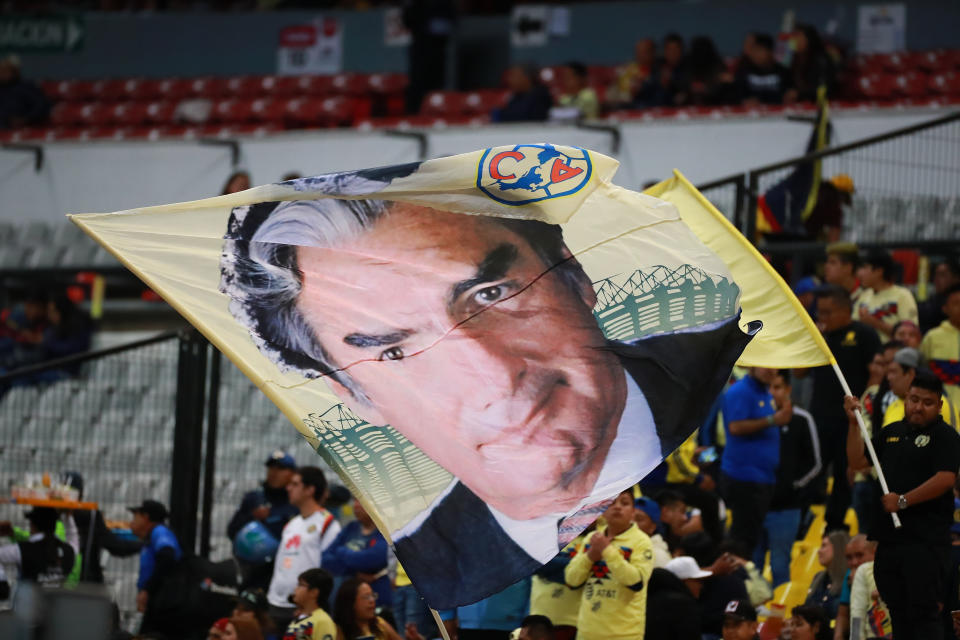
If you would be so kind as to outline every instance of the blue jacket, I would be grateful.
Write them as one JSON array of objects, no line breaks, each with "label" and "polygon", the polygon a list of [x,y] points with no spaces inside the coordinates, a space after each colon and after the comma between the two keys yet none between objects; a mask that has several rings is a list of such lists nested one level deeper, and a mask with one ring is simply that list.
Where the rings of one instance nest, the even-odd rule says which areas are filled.
[{"label": "blue jacket", "polygon": [[[344,578],[352,577],[358,573],[377,574],[384,570],[388,563],[388,545],[382,534],[376,528],[371,534],[363,534],[361,523],[355,520],[346,525],[322,555],[321,566],[336,576]],[[370,584],[378,596],[378,604],[389,607],[392,603],[392,589],[389,575],[384,574]]]}]

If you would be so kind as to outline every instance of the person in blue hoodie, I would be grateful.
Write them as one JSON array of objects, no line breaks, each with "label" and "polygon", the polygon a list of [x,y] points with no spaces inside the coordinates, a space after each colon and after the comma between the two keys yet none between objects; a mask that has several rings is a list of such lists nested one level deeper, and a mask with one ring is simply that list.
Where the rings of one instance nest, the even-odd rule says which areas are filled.
[{"label": "person in blue hoodie", "polygon": [[356,577],[370,584],[377,596],[378,606],[387,607],[392,606],[392,588],[388,570],[388,544],[366,511],[358,500],[354,500],[353,508],[356,520],[346,524],[330,546],[322,553],[321,566],[336,577],[337,587],[346,579]]}]

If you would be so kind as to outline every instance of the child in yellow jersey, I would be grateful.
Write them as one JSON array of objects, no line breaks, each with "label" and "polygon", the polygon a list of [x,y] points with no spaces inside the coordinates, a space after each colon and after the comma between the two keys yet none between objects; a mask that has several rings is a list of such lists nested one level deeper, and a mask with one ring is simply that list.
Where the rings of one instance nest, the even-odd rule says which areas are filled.
[{"label": "child in yellow jersey", "polygon": [[960,408],[960,285],[955,285],[944,293],[943,311],[948,317],[939,326],[928,331],[921,344],[920,351],[928,361],[930,368],[943,383],[945,396],[955,408]]},{"label": "child in yellow jersey", "polygon": [[904,287],[894,284],[895,263],[890,253],[881,249],[868,252],[858,271],[858,276],[865,289],[858,302],[858,308],[854,310],[856,319],[871,327],[880,334],[882,338],[890,338],[896,324],[905,320],[918,324],[918,308],[912,293]]},{"label": "child in yellow jersey", "polygon": [[577,624],[577,640],[642,640],[644,636],[647,593],[647,585],[654,566],[653,551],[650,538],[637,527],[633,520],[634,506],[632,491],[621,492],[604,514],[606,524],[584,541],[568,565],[565,574],[566,584],[572,588],[584,587]]},{"label": "child in yellow jersey", "polygon": [[337,636],[337,627],[328,614],[320,607],[320,603],[328,600],[333,587],[333,578],[326,570],[315,568],[303,572],[298,577],[298,581],[292,597],[294,603],[302,613],[300,617],[290,623],[283,636],[283,640],[335,640]]}]

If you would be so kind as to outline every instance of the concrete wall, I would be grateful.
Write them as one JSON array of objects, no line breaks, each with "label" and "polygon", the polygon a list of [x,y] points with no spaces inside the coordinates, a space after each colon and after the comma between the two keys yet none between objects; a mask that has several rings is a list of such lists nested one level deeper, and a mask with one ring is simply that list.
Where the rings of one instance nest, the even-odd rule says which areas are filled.
[{"label": "concrete wall", "polygon": [[[34,171],[32,154],[0,150],[0,221],[58,220],[66,213],[105,212],[218,195],[232,167],[228,150],[186,141],[46,143],[46,162],[41,172]],[[677,167],[697,184],[803,153],[811,125],[773,117],[756,119],[699,120],[622,124],[621,167],[614,182],[636,189],[649,180],[666,178]],[[417,142],[376,132],[335,131],[310,133],[300,132],[242,140],[242,165],[250,170],[255,185],[277,181],[284,173],[295,170],[305,175],[405,162],[417,159]],[[478,128],[455,128],[429,132],[429,157],[434,157],[518,142],[547,142],[580,146],[613,156],[609,134],[556,125],[501,125]],[[836,142],[847,142],[938,117],[942,112],[928,111],[842,114],[835,117]],[[879,176],[892,193],[902,186],[910,194],[913,176],[890,164],[889,175]]]}]

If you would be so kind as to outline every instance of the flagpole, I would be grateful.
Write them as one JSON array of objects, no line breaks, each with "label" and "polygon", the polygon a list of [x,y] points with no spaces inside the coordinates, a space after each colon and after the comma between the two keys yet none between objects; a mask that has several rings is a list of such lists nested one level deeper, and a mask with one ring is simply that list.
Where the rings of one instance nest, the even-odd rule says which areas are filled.
[{"label": "flagpole", "polygon": [[434,609],[430,607],[430,611],[440,631],[443,640],[450,640],[450,638],[438,612]]},{"label": "flagpole", "polygon": [[[855,409],[854,413],[869,455],[875,469],[884,495],[890,492],[881,467],[873,446],[871,438],[859,409]],[[836,359],[831,357],[831,365],[844,391],[845,395],[852,396],[852,392],[842,372],[837,363]],[[902,525],[897,513],[893,512],[891,514],[895,527],[899,529]]]}]

